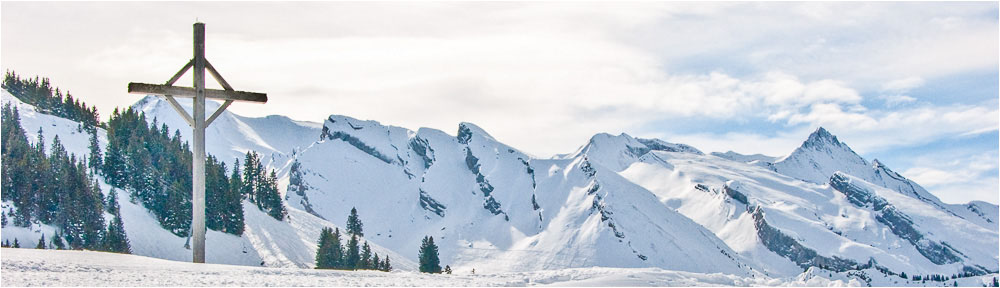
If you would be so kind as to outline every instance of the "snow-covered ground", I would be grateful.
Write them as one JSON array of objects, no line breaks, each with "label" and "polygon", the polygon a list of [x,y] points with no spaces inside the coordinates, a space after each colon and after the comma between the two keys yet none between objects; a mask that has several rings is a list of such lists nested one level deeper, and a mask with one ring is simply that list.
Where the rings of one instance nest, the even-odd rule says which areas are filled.
[{"label": "snow-covered ground", "polygon": [[86,251],[46,250],[3,248],[0,254],[2,260],[0,286],[262,286],[869,286],[920,286],[933,287],[952,286],[956,281],[960,287],[979,287],[995,278],[996,274],[938,282],[924,282],[908,281],[892,276],[886,277],[872,270],[865,270],[851,275],[834,273],[814,268],[795,277],[783,278],[753,277],[749,278],[717,273],[699,273],[663,270],[658,268],[604,268],[598,267],[499,273],[479,272],[474,274],[467,270],[457,270],[451,275],[436,275],[404,271],[383,272],[373,271],[342,271],[295,268],[271,268],[216,264],[197,264],[131,255]]},{"label": "snow-covered ground", "polygon": [[863,284],[857,281],[829,280],[818,277],[802,280],[785,281],[780,279],[745,278],[717,273],[710,274],[670,271],[653,268],[632,269],[620,268],[584,268],[508,273],[472,273],[460,270],[451,275],[435,275],[412,272],[342,271],[289,268],[268,268],[215,264],[196,264],[131,255],[85,251],[64,251],[2,248],[2,286],[530,286],[543,285],[566,286],[753,286],[766,285],[855,286]]}]

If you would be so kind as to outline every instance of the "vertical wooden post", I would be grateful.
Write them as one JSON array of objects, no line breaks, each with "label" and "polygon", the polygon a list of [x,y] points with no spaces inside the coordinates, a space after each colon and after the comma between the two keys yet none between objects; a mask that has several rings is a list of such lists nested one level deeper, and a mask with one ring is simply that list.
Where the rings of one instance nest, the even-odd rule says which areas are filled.
[{"label": "vertical wooden post", "polygon": [[193,163],[192,174],[193,178],[192,187],[192,223],[191,227],[193,247],[193,263],[205,263],[205,235],[206,231],[205,210],[205,157],[205,77],[204,73],[206,64],[205,51],[205,27],[203,23],[194,23],[194,38],[194,81],[193,85],[196,91],[193,101],[193,115],[194,120],[193,135]]}]

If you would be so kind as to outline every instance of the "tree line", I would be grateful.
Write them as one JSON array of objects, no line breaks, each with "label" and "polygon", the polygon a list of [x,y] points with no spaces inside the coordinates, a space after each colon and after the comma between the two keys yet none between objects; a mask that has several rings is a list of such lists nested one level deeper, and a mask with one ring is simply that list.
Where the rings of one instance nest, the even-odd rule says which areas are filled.
[{"label": "tree line", "polygon": [[[127,191],[130,202],[139,203],[151,211],[162,227],[181,237],[190,236],[192,155],[188,143],[183,141],[178,130],[171,130],[165,123],[159,124],[155,118],[148,123],[144,113],[131,108],[121,109],[116,108],[106,123],[97,122],[97,110],[53,88],[48,78],[24,79],[8,70],[2,86],[23,102],[33,105],[41,112],[81,122],[81,129],[89,132],[89,154],[81,157],[67,154],[57,135],[47,157],[44,151],[46,147],[40,128],[36,145],[27,140],[16,107],[5,106],[3,114],[3,201],[12,200],[14,208],[0,214],[6,224],[8,216],[14,225],[27,226],[34,222],[53,225],[61,231],[60,237],[72,242],[68,247],[100,250],[100,240],[107,236],[107,229],[98,226],[104,223],[101,207],[108,209],[112,207],[103,196],[95,176],[100,175],[110,186]],[[232,169],[211,154],[206,157],[206,225],[208,229],[241,236],[245,228],[242,200],[248,200],[276,220],[283,220],[287,213],[280,199],[275,171],[266,171],[255,151],[245,154],[243,165],[235,158]],[[104,149],[98,146],[97,127],[106,128],[108,142]],[[122,221],[113,219],[111,224]]]},{"label": "tree line", "polygon": [[348,218],[346,233],[350,237],[345,245],[341,244],[341,233],[339,228],[332,229],[325,227],[321,230],[316,257],[316,269],[361,270],[377,270],[387,272],[392,270],[390,259],[388,255],[381,259],[377,252],[373,253],[367,241],[359,247],[359,238],[363,236],[363,225],[356,211],[353,207]]},{"label": "tree line", "polygon": [[[2,226],[8,225],[8,217],[12,218],[10,224],[21,227],[30,227],[34,222],[55,226],[58,232],[50,238],[55,249],[85,249],[129,253],[130,249],[117,208],[116,193],[110,193],[106,204],[99,184],[85,164],[85,159],[77,159],[75,155],[68,154],[58,136],[53,137],[51,145],[46,154],[44,134],[40,127],[35,143],[30,143],[20,122],[20,112],[8,102],[2,109],[2,136],[4,140],[2,146],[2,200],[12,202],[15,206],[7,211],[2,211]],[[112,216],[112,222],[105,224],[104,212],[106,208]],[[38,246],[44,248],[44,235]]]},{"label": "tree line", "polygon": [[[318,247],[315,259],[317,269],[358,270],[378,270],[387,272],[392,269],[388,255],[380,259],[377,253],[372,253],[367,241],[359,247],[359,237],[363,237],[363,224],[358,216],[356,208],[352,208],[346,224],[346,233],[349,239],[345,246],[341,244],[341,231],[337,228],[323,227],[318,242]],[[418,253],[419,265],[419,271],[425,273],[443,273],[451,274],[451,268],[447,265],[443,271],[439,259],[438,247],[431,236],[424,236]]]},{"label": "tree line", "polygon": [[23,79],[14,72],[7,70],[2,83],[2,88],[5,89],[21,101],[34,106],[42,112],[79,122],[89,131],[100,125],[99,116],[96,107],[89,107],[78,99],[76,99],[67,91],[64,96],[60,89],[52,86],[49,79],[36,77]]},{"label": "tree line", "polygon": [[[190,236],[192,171],[191,163],[193,155],[187,142],[182,141],[178,129],[171,136],[169,127],[164,123],[158,125],[157,119],[147,122],[145,114],[130,107],[121,111],[115,108],[107,124],[108,144],[105,149],[101,172],[108,184],[125,189],[155,215],[163,227],[181,237]],[[284,220],[286,212],[280,199],[275,171],[266,174],[258,153],[251,151],[245,155],[241,173],[239,160],[235,160],[228,177],[226,164],[212,155],[206,156],[206,228],[235,235],[242,235],[244,228],[244,214],[242,201],[247,198],[260,209],[277,220]]]}]

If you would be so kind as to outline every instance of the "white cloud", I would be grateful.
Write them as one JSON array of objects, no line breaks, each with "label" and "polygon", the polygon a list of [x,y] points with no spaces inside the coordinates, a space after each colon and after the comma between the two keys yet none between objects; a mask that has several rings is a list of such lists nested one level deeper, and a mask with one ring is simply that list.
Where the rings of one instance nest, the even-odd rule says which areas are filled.
[{"label": "white cloud", "polygon": [[882,91],[901,92],[905,92],[924,85],[925,81],[922,77],[911,77],[893,80],[882,85]]},{"label": "white cloud", "polygon": [[923,78],[914,76],[912,77],[903,78],[890,81],[882,85],[881,90],[882,94],[878,97],[884,101],[885,101],[886,106],[891,108],[903,104],[915,102],[917,99],[906,94],[911,90],[922,86],[926,83]]},{"label": "white cloud", "polygon": [[[132,104],[139,97],[125,94],[125,82],[163,82],[190,58],[190,26],[196,16],[208,25],[208,58],[237,89],[268,92],[269,104],[235,104],[230,109],[245,115],[283,114],[299,120],[319,121],[333,112],[409,128],[430,127],[453,133],[461,121],[475,122],[502,141],[539,156],[570,152],[598,132],[642,134],[693,145],[703,150],[785,155],[818,126],[826,127],[862,154],[997,131],[999,114],[996,105],[941,104],[933,107],[907,94],[914,88],[938,85],[941,78],[966,72],[997,71],[997,3],[481,3],[320,3],[316,2],[170,3],[3,3],[1,64],[24,75],[42,75],[108,114],[114,107]],[[956,166],[915,165],[909,172],[917,180],[947,194],[997,192],[997,176],[984,174],[957,182],[973,159],[962,158]],[[652,122],[719,122],[698,133],[678,133],[669,127],[647,130]],[[765,127],[733,132],[720,125],[763,122]],[[883,100],[885,107],[871,107],[865,96]]]},{"label": "white cloud", "polygon": [[906,95],[898,94],[889,94],[887,95],[880,95],[879,97],[886,102],[886,106],[892,108],[890,107],[895,107],[903,104],[915,102],[918,99]]},{"label": "white cloud", "polygon": [[997,151],[971,155],[956,159],[946,160],[939,157],[922,157],[916,161],[916,165],[900,173],[920,184],[947,203],[965,203],[972,200],[979,200],[997,204],[999,199],[997,194],[1000,189],[1000,180],[997,173],[998,165]]},{"label": "white cloud", "polygon": [[[632,132],[650,123],[670,119],[764,120],[802,135],[819,124],[841,132],[860,150],[875,150],[997,130],[995,107],[955,106],[927,107],[904,93],[886,93],[888,102],[909,105],[880,110],[862,106],[864,89],[898,91],[933,84],[935,77],[978,69],[996,69],[996,18],[982,18],[983,11],[995,11],[997,4],[859,3],[418,3],[242,3],[237,6],[214,3],[68,4],[5,3],[3,14],[3,66],[23,73],[45,75],[106,111],[138,99],[123,92],[128,81],[157,82],[171,76],[190,56],[190,19],[169,12],[198,10],[208,26],[208,58],[237,89],[268,92],[272,99],[267,105],[237,104],[230,109],[249,115],[284,114],[296,119],[317,121],[334,112],[411,128],[427,126],[453,133],[461,120],[477,123],[505,142],[542,156],[571,151],[596,132]],[[730,139],[753,137],[757,131],[732,134]],[[770,146],[761,144],[758,152],[771,153]]]}]

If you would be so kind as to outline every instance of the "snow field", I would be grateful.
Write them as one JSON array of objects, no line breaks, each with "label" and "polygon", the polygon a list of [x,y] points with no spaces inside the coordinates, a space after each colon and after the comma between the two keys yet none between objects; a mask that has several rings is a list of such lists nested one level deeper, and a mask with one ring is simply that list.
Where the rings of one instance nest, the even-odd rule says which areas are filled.
[{"label": "snow field", "polygon": [[2,286],[356,286],[604,286],[771,286],[780,285],[803,286],[860,286],[857,280],[828,280],[814,275],[801,279],[744,278],[717,273],[711,274],[671,271],[654,268],[629,269],[623,268],[582,268],[520,272],[471,274],[467,271],[456,271],[454,275],[407,272],[344,271],[291,268],[268,268],[213,264],[197,264],[131,255],[86,251],[45,250],[2,248],[3,273]]}]

